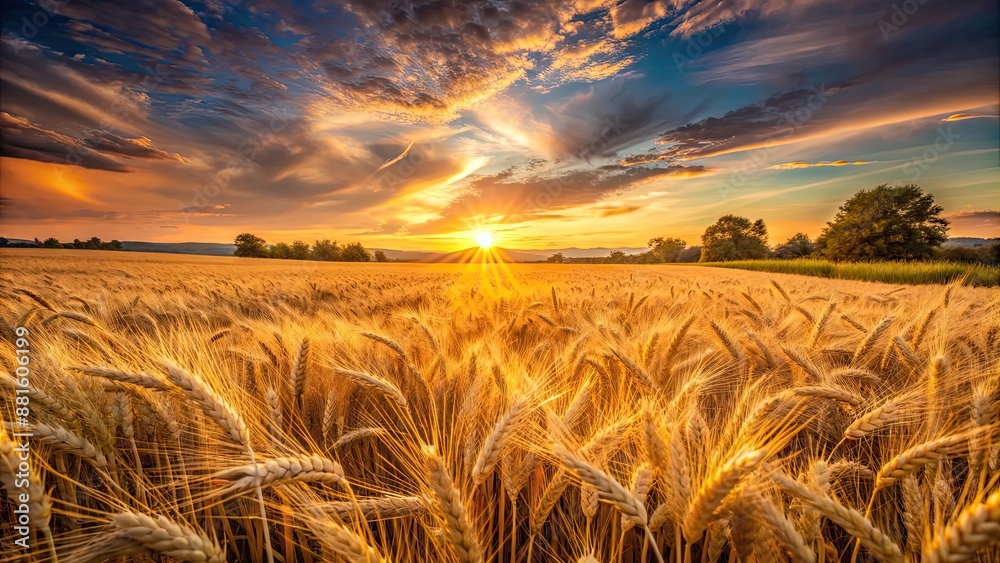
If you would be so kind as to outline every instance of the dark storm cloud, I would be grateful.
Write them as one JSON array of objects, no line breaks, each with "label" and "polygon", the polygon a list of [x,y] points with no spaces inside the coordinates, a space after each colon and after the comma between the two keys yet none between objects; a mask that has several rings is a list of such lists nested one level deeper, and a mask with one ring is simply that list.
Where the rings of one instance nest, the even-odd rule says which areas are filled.
[{"label": "dark storm cloud", "polygon": [[7,157],[20,158],[58,164],[66,164],[114,172],[129,172],[130,168],[119,163],[93,150],[85,144],[74,138],[37,127],[26,119],[11,115],[0,111],[0,155]]}]

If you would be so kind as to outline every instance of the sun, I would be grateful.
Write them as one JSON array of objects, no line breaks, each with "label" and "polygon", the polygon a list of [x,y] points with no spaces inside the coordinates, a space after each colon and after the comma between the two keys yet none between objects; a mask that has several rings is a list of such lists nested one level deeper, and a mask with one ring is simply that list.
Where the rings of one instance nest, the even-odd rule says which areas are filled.
[{"label": "sun", "polygon": [[493,242],[493,235],[489,232],[484,231],[476,233],[475,238],[480,248],[484,249],[488,249],[492,246]]}]

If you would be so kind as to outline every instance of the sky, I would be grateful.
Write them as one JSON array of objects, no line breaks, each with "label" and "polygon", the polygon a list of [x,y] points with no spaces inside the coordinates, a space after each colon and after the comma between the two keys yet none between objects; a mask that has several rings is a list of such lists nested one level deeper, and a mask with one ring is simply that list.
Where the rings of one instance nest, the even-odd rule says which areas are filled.
[{"label": "sky", "polygon": [[271,243],[325,239],[403,250],[455,250],[475,245],[475,233],[491,231],[498,246],[526,249],[641,246],[654,236],[672,236],[697,245],[705,228],[726,213],[765,219],[773,245],[800,231],[815,237],[852,193],[878,185],[915,183],[935,196],[951,223],[951,236],[1000,237],[1000,159],[998,7],[996,0],[624,0],[287,2],[276,0],[4,1],[0,63],[0,235],[13,238],[228,242],[241,232],[253,232]]}]

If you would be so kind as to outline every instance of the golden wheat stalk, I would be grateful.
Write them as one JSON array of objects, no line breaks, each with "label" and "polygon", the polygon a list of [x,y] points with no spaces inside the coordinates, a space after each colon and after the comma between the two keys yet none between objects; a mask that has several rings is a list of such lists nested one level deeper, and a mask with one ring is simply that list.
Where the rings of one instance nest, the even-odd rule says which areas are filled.
[{"label": "golden wheat stalk", "polygon": [[292,390],[292,403],[301,410],[302,406],[302,400],[305,390],[305,386],[307,378],[307,370],[311,347],[309,337],[304,337],[300,345],[292,367],[291,374],[290,386]]},{"label": "golden wheat stalk", "polygon": [[383,378],[361,372],[340,368],[333,368],[336,373],[349,379],[365,387],[376,390],[391,399],[403,408],[407,407],[408,403],[401,390],[396,386]]},{"label": "golden wheat stalk", "polygon": [[99,377],[113,381],[130,384],[154,390],[165,391],[169,389],[168,383],[157,377],[144,372],[135,373],[118,370],[113,368],[97,366],[79,366],[68,368],[94,377]]},{"label": "golden wheat stalk", "polygon": [[506,413],[498,420],[484,442],[472,470],[471,477],[474,485],[478,485],[485,481],[494,470],[503,448],[516,430],[518,424],[529,409],[530,401],[529,396],[521,396],[513,401]]},{"label": "golden wheat stalk", "polygon": [[226,486],[221,493],[230,494],[237,494],[263,487],[290,482],[347,485],[343,469],[339,463],[333,460],[315,455],[303,455],[305,456],[276,458],[265,461],[218,471],[211,476],[213,484]]},{"label": "golden wheat stalk", "polygon": [[860,439],[875,431],[884,425],[893,421],[897,418],[897,412],[902,404],[897,401],[890,401],[858,418],[849,425],[844,434],[845,439],[852,440]]},{"label": "golden wheat stalk", "polygon": [[483,558],[479,540],[459,489],[455,486],[451,474],[443,460],[432,446],[424,446],[424,452],[427,483],[436,501],[437,507],[444,519],[445,525],[444,533],[458,560],[467,563],[479,563]]},{"label": "golden wheat stalk", "polygon": [[815,553],[807,545],[802,535],[773,502],[764,498],[760,498],[756,505],[760,517],[770,528],[779,540],[792,561],[799,563],[813,563],[816,559]]},{"label": "golden wheat stalk", "polygon": [[645,527],[648,522],[648,516],[642,502],[633,494],[612,477],[584,460],[560,444],[554,444],[553,451],[565,467],[575,473],[586,483],[596,489],[598,494],[601,499],[611,504],[625,517],[635,525]]},{"label": "golden wheat stalk", "polygon": [[326,513],[335,515],[340,519],[346,521],[356,518],[359,514],[365,521],[370,522],[420,515],[427,511],[427,499],[418,496],[384,497],[359,499],[355,501],[339,501],[319,504],[315,507]]},{"label": "golden wheat stalk", "polygon": [[856,363],[861,359],[872,349],[879,339],[888,329],[894,320],[893,316],[887,316],[870,330],[854,352],[852,363]]},{"label": "golden wheat stalk", "polygon": [[107,468],[108,460],[105,453],[88,440],[63,427],[53,424],[40,423],[20,425],[9,423],[5,424],[6,431],[11,433],[18,432],[30,433],[32,439],[36,439],[41,443],[48,444],[59,450],[76,455],[101,469]]},{"label": "golden wheat stalk", "polygon": [[876,476],[875,483],[876,490],[893,485],[900,480],[910,475],[922,467],[935,462],[943,457],[953,455],[967,450],[969,445],[969,439],[979,436],[985,433],[992,433],[993,427],[978,427],[971,430],[925,442],[912,447],[894,457],[884,464]]},{"label": "golden wheat stalk", "polygon": [[827,496],[817,492],[782,473],[776,472],[770,475],[780,488],[816,509],[829,519],[834,522],[859,539],[861,543],[879,559],[891,563],[902,563],[903,559],[900,549],[894,542],[860,513],[842,505]]},{"label": "golden wheat stalk", "polygon": [[926,563],[955,562],[975,560],[977,552],[1000,542],[1000,491],[994,491],[985,501],[973,504],[962,511],[955,522],[938,532],[924,550],[922,560]]},{"label": "golden wheat stalk", "polygon": [[[149,552],[183,561],[202,563],[222,563],[226,561],[225,551],[203,533],[181,525],[165,517],[127,511],[111,516],[114,532],[108,547],[117,548],[106,551],[103,555],[107,558]],[[120,539],[131,543],[120,543]]]},{"label": "golden wheat stalk", "polygon": [[730,493],[735,489],[742,479],[755,470],[765,456],[765,451],[755,450],[736,455],[721,466],[705,480],[688,508],[683,524],[684,537],[690,542],[698,541],[703,535],[713,518],[716,510]]}]

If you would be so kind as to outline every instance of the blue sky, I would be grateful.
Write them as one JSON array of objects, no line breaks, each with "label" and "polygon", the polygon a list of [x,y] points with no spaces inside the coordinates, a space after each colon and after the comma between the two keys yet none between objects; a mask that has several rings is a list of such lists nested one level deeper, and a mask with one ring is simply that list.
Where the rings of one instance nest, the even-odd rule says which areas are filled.
[{"label": "blue sky", "polygon": [[515,248],[641,246],[652,236],[678,236],[695,245],[705,226],[728,212],[766,220],[774,244],[801,230],[814,237],[851,193],[883,183],[916,183],[937,197],[957,236],[1000,236],[1000,136],[996,1],[763,0],[579,0],[571,2],[405,1],[346,3],[141,0],[126,2],[3,2],[0,226],[6,236],[228,242],[240,231],[256,232],[272,242],[332,238],[391,248],[452,250],[470,245],[476,231],[494,231],[499,245]]}]

